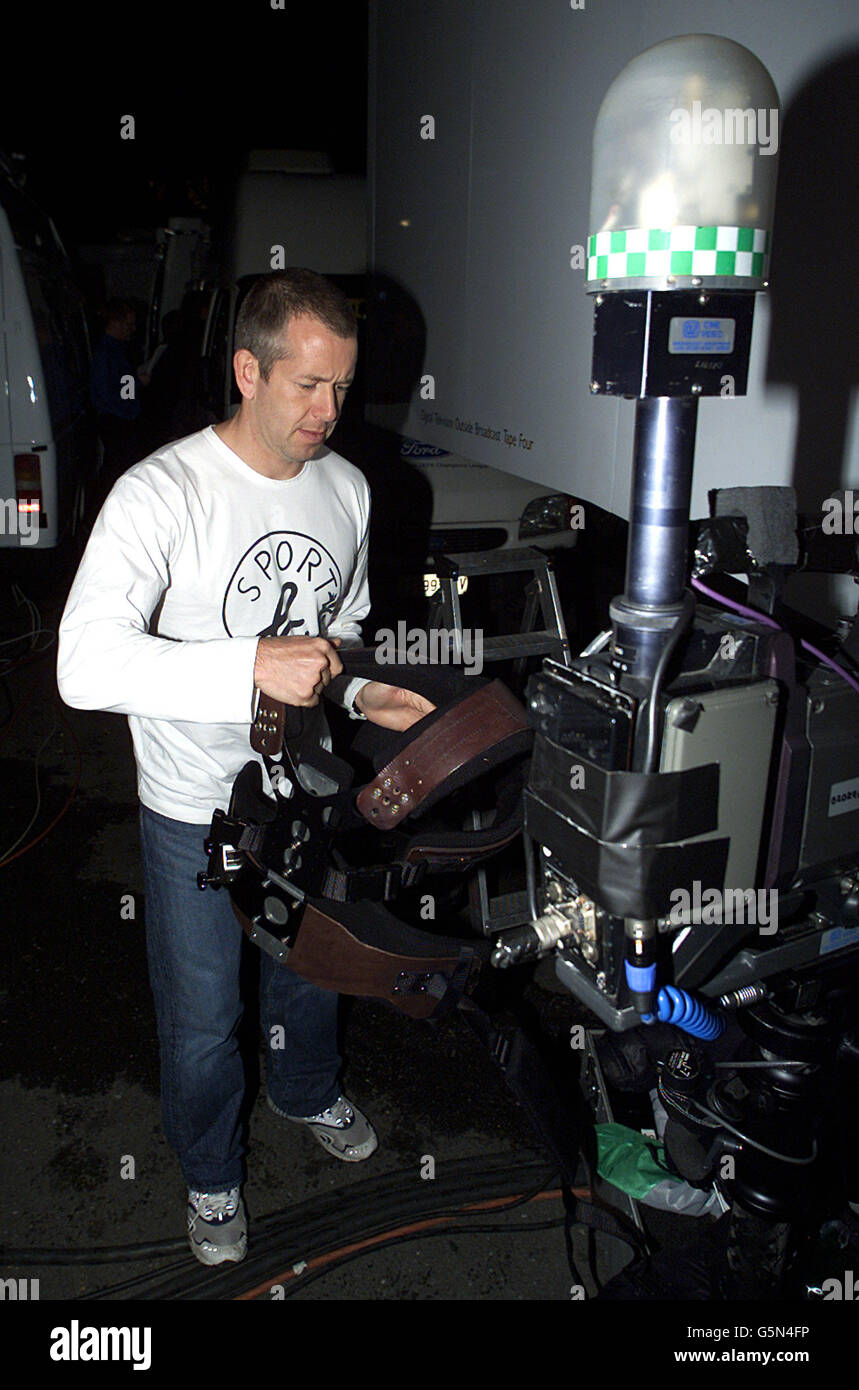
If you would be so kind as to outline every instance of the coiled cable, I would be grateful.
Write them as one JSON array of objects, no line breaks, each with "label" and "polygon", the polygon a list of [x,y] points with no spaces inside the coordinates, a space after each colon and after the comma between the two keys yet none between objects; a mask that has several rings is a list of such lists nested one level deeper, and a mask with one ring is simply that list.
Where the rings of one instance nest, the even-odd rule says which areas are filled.
[{"label": "coiled cable", "polygon": [[642,1016],[644,1023],[660,1022],[673,1024],[693,1036],[709,1041],[721,1036],[726,1027],[724,1018],[715,1013],[687,992],[674,986],[669,985],[660,989],[657,998],[657,1013]]}]

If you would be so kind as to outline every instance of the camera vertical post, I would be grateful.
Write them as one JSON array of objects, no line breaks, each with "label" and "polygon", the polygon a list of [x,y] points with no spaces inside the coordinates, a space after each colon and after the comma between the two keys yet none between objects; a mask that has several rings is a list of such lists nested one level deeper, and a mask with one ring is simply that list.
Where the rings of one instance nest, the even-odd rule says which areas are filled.
[{"label": "camera vertical post", "polygon": [[[688,534],[698,402],[702,396],[742,395],[746,389],[755,291],[765,288],[777,163],[771,141],[759,142],[758,119],[769,133],[778,118],[778,96],[768,72],[752,53],[730,40],[710,35],[688,35],[664,41],[632,60],[612,84],[600,108],[595,128],[586,290],[596,298],[591,393],[635,399],[636,413],[625,590],[611,605],[610,664],[617,684],[639,700],[630,771],[658,770],[660,692],[673,653],[691,622],[694,606],[686,587]],[[634,1008],[644,1019],[653,1015],[656,999],[656,917],[625,919],[626,978]]]}]

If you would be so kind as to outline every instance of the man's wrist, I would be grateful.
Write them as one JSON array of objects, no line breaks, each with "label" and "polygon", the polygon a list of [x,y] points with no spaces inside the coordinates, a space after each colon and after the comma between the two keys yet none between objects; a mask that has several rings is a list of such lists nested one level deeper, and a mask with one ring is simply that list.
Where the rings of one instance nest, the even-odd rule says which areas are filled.
[{"label": "man's wrist", "polygon": [[364,681],[354,693],[350,707],[350,713],[351,717],[359,719],[366,719],[367,715],[362,706],[361,697],[366,687],[370,682]]}]

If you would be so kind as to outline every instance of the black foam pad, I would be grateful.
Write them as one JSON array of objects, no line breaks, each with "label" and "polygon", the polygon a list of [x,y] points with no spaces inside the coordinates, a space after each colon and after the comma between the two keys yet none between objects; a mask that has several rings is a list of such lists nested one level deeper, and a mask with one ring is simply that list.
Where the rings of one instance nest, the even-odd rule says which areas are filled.
[{"label": "black foam pad", "polygon": [[761,486],[718,489],[711,493],[711,501],[715,499],[715,516],[744,516],[748,522],[747,548],[755,563],[759,568],[769,564],[793,566],[797,564],[799,555],[797,528],[796,494],[793,488],[784,486]]}]

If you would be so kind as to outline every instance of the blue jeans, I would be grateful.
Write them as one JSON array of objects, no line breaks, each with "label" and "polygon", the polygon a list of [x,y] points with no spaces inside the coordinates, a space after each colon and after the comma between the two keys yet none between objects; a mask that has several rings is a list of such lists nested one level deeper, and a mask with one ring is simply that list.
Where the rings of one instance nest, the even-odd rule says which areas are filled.
[{"label": "blue jeans", "polygon": [[[207,827],[171,820],[142,806],[140,815],[148,957],[161,1052],[161,1095],[164,1132],[178,1156],[188,1186],[206,1191],[224,1191],[245,1181],[245,1145],[241,1115],[245,1092],[245,1071],[236,1036],[243,1010],[238,983],[242,934],[226,890],[199,892],[195,875],[207,865],[202,846]],[[333,1104],[341,1092],[337,1082],[341,1061],[337,1048],[338,994],[314,986],[261,951],[260,1018],[266,1042],[266,1072],[269,1097],[281,1109],[293,1116],[313,1115]]]}]

